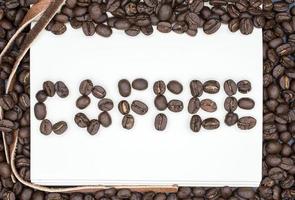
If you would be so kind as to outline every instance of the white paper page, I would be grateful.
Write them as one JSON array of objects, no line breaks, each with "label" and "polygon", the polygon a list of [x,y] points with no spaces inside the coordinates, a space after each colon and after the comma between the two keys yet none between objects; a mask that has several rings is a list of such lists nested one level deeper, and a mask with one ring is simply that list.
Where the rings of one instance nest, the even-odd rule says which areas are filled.
[{"label": "white paper page", "polygon": [[[230,33],[225,25],[214,35],[207,35],[200,31],[196,37],[174,34],[163,34],[156,31],[149,37],[141,35],[134,38],[127,36],[122,31],[117,31],[108,39],[97,36],[85,37],[81,31],[74,30],[69,27],[67,32],[61,36],[55,36],[47,31],[42,32],[31,49],[31,93],[33,97],[41,88],[44,81],[64,81],[70,90],[70,94],[65,100],[55,96],[46,101],[48,113],[46,117],[54,123],[62,119],[68,123],[69,129],[62,135],[43,136],[39,131],[40,122],[31,116],[31,182],[46,185],[85,185],[98,184],[115,185],[119,184],[138,185],[165,185],[176,184],[186,186],[220,186],[224,185],[237,186],[257,186],[261,180],[262,152],[262,32],[256,28],[250,36],[244,36],[239,33]],[[203,129],[198,133],[193,133],[189,127],[190,115],[187,111],[187,105],[190,95],[189,82],[194,79],[204,81],[212,79],[219,81],[222,86],[224,81],[230,78],[236,81],[244,79],[250,80],[252,84],[252,91],[245,95],[238,93],[235,98],[250,97],[256,101],[255,109],[248,111],[237,109],[239,116],[251,115],[257,119],[257,127],[243,132],[236,127],[228,127],[223,123],[226,112],[222,106],[226,97],[223,88],[215,95],[204,93],[199,99],[209,98],[217,102],[218,109],[215,113],[197,112],[202,118],[217,117],[221,123],[220,129],[209,131]],[[78,127],[74,122],[74,115],[81,111],[75,107],[75,102],[79,95],[79,85],[81,81],[88,78],[95,84],[103,86],[107,92],[107,97],[114,101],[114,109],[110,112],[113,122],[110,128],[101,128],[98,134],[94,136],[89,135],[86,130]],[[166,91],[165,95],[168,100],[179,99],[186,105],[181,113],[172,113],[168,109],[164,112],[168,117],[168,124],[164,133],[154,130],[154,118],[158,112],[153,103],[155,95],[152,90],[153,83],[158,80],[168,81],[173,79],[178,80],[183,84],[185,90],[178,96]],[[131,130],[124,130],[121,126],[122,117],[117,108],[118,102],[124,99],[130,102],[136,99],[141,100],[149,106],[149,112],[143,116],[132,113],[135,118],[135,127]],[[132,91],[131,97],[123,98],[118,93],[117,82],[124,77],[130,81],[139,77],[147,79],[150,85],[146,91]],[[90,119],[98,117],[97,99],[91,97],[92,104],[83,111]],[[32,97],[32,108],[37,101]]]}]

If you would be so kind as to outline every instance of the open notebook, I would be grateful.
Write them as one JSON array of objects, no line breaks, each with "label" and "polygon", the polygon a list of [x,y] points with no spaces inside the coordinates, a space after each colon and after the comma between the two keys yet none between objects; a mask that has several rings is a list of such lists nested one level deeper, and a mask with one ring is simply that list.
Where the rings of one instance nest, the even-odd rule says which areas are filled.
[{"label": "open notebook", "polygon": [[[114,185],[166,185],[177,184],[183,186],[257,186],[261,179],[262,157],[262,31],[255,29],[252,35],[244,36],[239,33],[230,33],[225,25],[215,35],[206,35],[201,31],[194,37],[172,33],[164,34],[156,32],[151,36],[140,35],[134,38],[127,36],[122,32],[116,32],[108,39],[97,36],[85,37],[81,31],[73,30],[69,27],[67,32],[60,37],[44,31],[31,48],[31,91],[32,97],[42,88],[42,83],[47,80],[56,81],[64,81],[70,90],[70,95],[65,99],[54,97],[46,100],[48,119],[54,122],[61,120],[67,121],[69,128],[65,134],[45,136],[38,131],[40,122],[31,116],[31,181],[43,185],[93,185],[97,184]],[[187,104],[190,97],[189,82],[194,79],[204,81],[214,79],[221,83],[230,78],[236,81],[247,79],[251,81],[253,88],[250,93],[244,95],[237,93],[236,98],[249,97],[255,100],[256,104],[253,110],[247,111],[240,109],[236,111],[240,116],[251,115],[257,119],[256,128],[243,132],[236,127],[227,127],[223,122],[226,112],[222,106],[226,96],[222,88],[218,94],[203,94],[199,99],[210,98],[217,103],[218,109],[215,113],[197,112],[202,118],[217,117],[221,123],[220,129],[212,131],[191,132],[189,125],[190,115],[187,111]],[[110,128],[101,128],[98,134],[94,136],[89,135],[86,130],[78,127],[74,122],[74,115],[81,111],[75,107],[75,102],[79,95],[79,85],[81,81],[88,78],[95,84],[103,86],[107,92],[107,97],[114,101],[114,109],[110,112],[113,122]],[[149,88],[144,91],[132,91],[131,97],[125,98],[130,102],[136,99],[141,100],[149,106],[149,112],[143,116],[135,115],[135,127],[131,130],[124,130],[121,126],[122,117],[117,108],[118,101],[125,99],[118,94],[117,83],[122,77],[131,80],[141,77],[149,80]],[[172,113],[168,110],[164,111],[168,118],[168,125],[164,132],[155,131],[153,124],[155,115],[159,113],[154,106],[153,83],[158,80],[170,81],[174,79],[180,81],[185,88],[180,95],[165,92],[167,99],[181,99],[186,107],[179,113]],[[92,102],[89,107],[82,111],[91,118],[96,118],[99,113],[97,106],[98,100],[91,97]],[[32,108],[37,101],[32,98]]]}]

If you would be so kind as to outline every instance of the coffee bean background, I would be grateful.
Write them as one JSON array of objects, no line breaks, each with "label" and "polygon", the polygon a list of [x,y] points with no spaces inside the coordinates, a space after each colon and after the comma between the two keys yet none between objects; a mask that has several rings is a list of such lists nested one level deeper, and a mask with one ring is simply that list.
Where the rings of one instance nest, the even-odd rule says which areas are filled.
[{"label": "coffee bean background", "polygon": [[[74,193],[70,194],[48,193],[34,190],[23,185],[19,182],[13,183],[10,177],[11,173],[10,167],[5,161],[2,137],[0,141],[0,174],[1,178],[0,197],[2,199],[114,199],[213,199],[244,199],[291,200],[295,199],[294,178],[295,147],[294,140],[295,127],[294,102],[295,83],[294,78],[294,63],[293,52],[287,49],[294,44],[294,20],[295,10],[291,5],[293,0],[280,0],[274,3],[270,0],[264,0],[263,9],[257,8],[262,2],[257,0],[241,1],[230,3],[236,1],[210,0],[213,9],[203,5],[203,1],[195,0],[188,4],[184,1],[177,1],[177,12],[171,12],[169,7],[161,6],[154,15],[153,10],[159,7],[156,1],[145,0],[144,2],[135,2],[137,9],[132,11],[135,6],[128,6],[128,13],[137,12],[136,16],[152,12],[150,19],[153,24],[171,17],[170,21],[160,22],[157,28],[162,24],[162,29],[169,33],[172,29],[171,19],[181,19],[182,14],[187,12],[192,16],[184,18],[190,26],[186,33],[196,34],[196,27],[200,27],[207,22],[206,31],[212,31],[218,25],[210,19],[218,19],[224,23],[228,23],[231,31],[236,31],[240,29],[242,33],[246,34],[250,32],[253,26],[263,28],[264,54],[263,70],[264,74],[264,93],[263,166],[263,178],[258,188],[233,188],[181,187],[177,193],[158,193],[150,192],[142,193],[132,192],[127,189],[110,189],[89,194]],[[91,1],[73,0],[68,0],[61,13],[57,15],[47,28],[56,34],[62,34],[66,29],[64,23],[70,21],[71,26],[77,28],[84,27],[83,31],[87,33],[84,29],[88,28],[91,32],[91,25],[83,25],[83,21],[98,22],[95,33],[108,37],[112,32],[110,27],[126,28],[130,26],[125,22],[117,22],[117,18],[127,18],[125,6],[121,9],[121,3],[116,1],[100,2],[93,2],[91,8],[91,16],[87,8]],[[23,110],[17,103],[12,107],[8,107],[4,114],[5,120],[1,120],[0,125],[2,131],[10,132],[19,127],[21,131],[17,154],[17,169],[22,177],[29,182],[30,148],[29,135],[25,133],[29,125],[30,114],[28,109]],[[19,25],[29,6],[38,1],[34,0],[8,0],[0,2],[0,49],[2,49]],[[3,96],[4,86],[10,72],[13,61],[24,38],[26,30],[18,38],[13,49],[6,55],[1,64],[0,79],[0,91]],[[29,88],[29,82],[25,77],[29,76],[29,57],[28,54],[22,62],[14,89],[17,96],[23,93],[30,95]],[[107,19],[108,25],[100,24],[106,21],[105,11],[112,12],[116,15],[115,19]],[[6,134],[7,143],[11,145],[11,134]],[[173,30],[180,32],[178,23]],[[181,29],[186,31],[186,26],[182,24]],[[127,20],[133,21],[135,17],[131,17]],[[173,5],[168,0],[167,5]],[[288,109],[281,109],[284,105]],[[142,26],[141,31],[146,30]],[[284,77],[284,81],[279,80]],[[163,13],[159,14],[160,9]],[[193,13],[197,13],[194,17]]]}]

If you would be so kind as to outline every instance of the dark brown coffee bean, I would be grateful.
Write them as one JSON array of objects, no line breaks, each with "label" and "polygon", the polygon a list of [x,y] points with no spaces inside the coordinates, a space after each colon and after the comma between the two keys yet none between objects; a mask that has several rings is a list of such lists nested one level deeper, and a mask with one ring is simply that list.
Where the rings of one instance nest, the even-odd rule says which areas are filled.
[{"label": "dark brown coffee bean", "polygon": [[92,92],[93,86],[93,84],[91,80],[87,79],[85,80],[83,80],[80,84],[79,88],[79,92],[83,95],[88,95]]},{"label": "dark brown coffee bean", "polygon": [[53,34],[58,35],[60,35],[64,33],[67,29],[66,25],[62,23],[58,22],[55,22],[52,26],[50,30]]},{"label": "dark brown coffee bean", "polygon": [[15,127],[15,125],[12,121],[3,119],[4,120],[0,120],[0,131],[7,132],[12,132]]},{"label": "dark brown coffee bean", "polygon": [[155,129],[159,131],[163,131],[165,130],[167,125],[168,119],[166,115],[162,113],[158,113],[160,114],[157,114],[155,118],[154,125]]},{"label": "dark brown coffee bean", "polygon": [[24,110],[28,109],[30,106],[30,97],[26,94],[24,93],[20,95],[19,98],[18,103],[19,107],[20,107]]},{"label": "dark brown coffee bean", "polygon": [[194,97],[200,97],[203,93],[203,87],[202,83],[198,80],[192,80],[190,83],[190,87],[191,95]]},{"label": "dark brown coffee bean", "polygon": [[227,126],[231,126],[237,123],[238,119],[238,115],[235,113],[230,112],[226,114],[225,119],[224,121]]},{"label": "dark brown coffee bean", "polygon": [[200,100],[196,97],[192,97],[189,101],[188,106],[188,111],[190,114],[194,114],[197,113],[201,106]]},{"label": "dark brown coffee bean", "polygon": [[50,81],[47,81],[43,83],[43,90],[46,92],[47,96],[52,97],[55,95],[55,88],[54,83]]},{"label": "dark brown coffee bean", "polygon": [[103,37],[110,37],[112,34],[112,29],[108,26],[104,24],[98,24],[96,27],[95,32],[99,35]]},{"label": "dark brown coffee bean", "polygon": [[83,22],[82,24],[82,28],[83,32],[85,35],[86,36],[90,36],[94,35],[95,31],[95,28],[94,23],[90,22]]},{"label": "dark brown coffee bean", "polygon": [[45,135],[47,135],[51,134],[52,130],[52,124],[48,119],[44,119],[44,121],[43,119],[40,125],[40,132]]},{"label": "dark brown coffee bean", "polygon": [[224,106],[225,110],[229,112],[233,112],[237,109],[238,105],[238,102],[236,98],[234,97],[227,97],[224,102]]},{"label": "dark brown coffee bean", "polygon": [[98,103],[98,108],[102,111],[109,111],[113,109],[114,105],[112,100],[111,99],[103,98],[105,99],[101,99]]},{"label": "dark brown coffee bean", "polygon": [[84,95],[82,96],[80,96],[76,101],[76,107],[80,109],[84,109],[89,105],[91,101],[89,97]]},{"label": "dark brown coffee bean", "polygon": [[206,81],[203,85],[203,91],[210,94],[214,94],[218,93],[220,89],[220,85],[219,82],[212,80],[208,80],[210,81]]},{"label": "dark brown coffee bean", "polygon": [[228,27],[231,32],[235,32],[239,30],[240,24],[240,19],[238,18],[233,18],[233,19],[229,21],[228,26]]},{"label": "dark brown coffee bean", "polygon": [[56,123],[52,126],[53,133],[54,132],[56,134],[60,135],[64,133],[67,129],[68,127],[66,122],[64,121],[60,121]]},{"label": "dark brown coffee bean", "polygon": [[161,6],[158,12],[158,17],[160,21],[167,21],[171,18],[173,11],[172,7],[168,4],[165,4],[161,5]]},{"label": "dark brown coffee bean", "polygon": [[44,103],[36,103],[34,107],[34,112],[36,119],[41,120],[45,119],[45,118],[47,114],[47,112],[46,107]]},{"label": "dark brown coffee bean", "polygon": [[195,1],[191,1],[189,5],[189,8],[191,12],[197,13],[201,11],[203,9],[204,5],[204,1],[202,0],[193,0]]},{"label": "dark brown coffee bean", "polygon": [[153,86],[153,90],[156,95],[162,95],[164,94],[166,90],[166,86],[165,82],[160,80],[160,81],[155,82]]},{"label": "dark brown coffee bean", "polygon": [[216,32],[220,27],[221,26],[221,22],[219,20],[215,19],[210,19],[204,23],[203,30],[206,34],[212,34]]},{"label": "dark brown coffee bean", "polygon": [[254,100],[253,100],[250,98],[241,98],[240,100],[239,98],[238,105],[239,107],[243,109],[249,110],[253,108],[254,108],[255,104]]},{"label": "dark brown coffee bean", "polygon": [[254,27],[252,19],[248,18],[242,18],[240,22],[240,32],[245,35],[251,34],[253,31]]},{"label": "dark brown coffee bean", "polygon": [[122,120],[122,127],[129,130],[130,129],[132,129],[134,125],[134,117],[132,115],[128,114],[124,115],[124,116]]},{"label": "dark brown coffee bean", "polygon": [[229,79],[225,81],[224,84],[224,89],[225,93],[229,96],[232,96],[236,94],[237,90],[237,84],[231,79]]},{"label": "dark brown coffee bean", "polygon": [[215,118],[208,118],[202,121],[202,126],[204,129],[211,130],[219,128],[220,124],[219,120]]},{"label": "dark brown coffee bean", "polygon": [[157,109],[161,111],[165,110],[167,108],[168,104],[166,97],[163,95],[157,95],[154,101],[154,104]]},{"label": "dark brown coffee bean", "polygon": [[64,82],[60,81],[59,81],[55,83],[55,88],[56,92],[59,97],[64,98],[68,96],[69,94],[69,90],[67,86],[66,86]]},{"label": "dark brown coffee bean", "polygon": [[190,129],[194,132],[199,132],[201,128],[202,124],[202,120],[200,116],[198,115],[194,115],[191,117],[190,124]]},{"label": "dark brown coffee bean", "polygon": [[147,113],[148,111],[148,106],[144,103],[138,100],[134,100],[131,105],[131,107],[132,111],[140,115],[143,115]]},{"label": "dark brown coffee bean", "polygon": [[111,117],[108,112],[104,111],[100,113],[98,117],[98,119],[100,123],[103,127],[108,127],[112,124],[112,120]]},{"label": "dark brown coffee bean", "polygon": [[129,29],[131,25],[129,21],[125,19],[120,19],[118,20],[114,23],[114,27],[119,30],[125,30]]},{"label": "dark brown coffee bean", "polygon": [[[37,101],[41,103],[45,102],[48,96],[47,95],[45,91],[43,90],[41,90],[37,92],[35,98],[36,96]],[[1,99],[0,101],[1,103]]]},{"label": "dark brown coffee bean", "polygon": [[237,124],[240,129],[244,130],[253,129],[251,128],[255,127],[256,123],[256,119],[250,116],[245,116],[247,117],[243,117],[239,119]]},{"label": "dark brown coffee bean", "polygon": [[119,102],[118,107],[119,112],[124,115],[128,114],[130,111],[130,106],[128,102],[129,101],[123,100]]},{"label": "dark brown coffee bean", "polygon": [[87,131],[90,135],[94,135],[98,133],[100,126],[100,124],[98,120],[94,119],[90,120],[88,125],[87,127]]},{"label": "dark brown coffee bean", "polygon": [[92,20],[97,20],[101,17],[103,13],[101,8],[99,4],[97,3],[93,3],[88,7],[88,11],[90,16]]},{"label": "dark brown coffee bean", "polygon": [[100,99],[104,98],[106,96],[106,92],[104,88],[100,86],[94,86],[92,90],[92,95],[97,98]]},{"label": "dark brown coffee bean", "polygon": [[209,99],[205,99],[201,100],[201,107],[204,111],[209,112],[215,112],[217,109],[217,105],[213,100]]},{"label": "dark brown coffee bean", "polygon": [[239,92],[245,94],[246,94],[251,91],[252,87],[251,86],[251,82],[247,80],[242,80],[237,83],[238,89]]},{"label": "dark brown coffee bean", "polygon": [[77,113],[75,116],[74,120],[77,125],[82,128],[84,128],[88,126],[89,124],[89,120],[87,116],[83,113]]},{"label": "dark brown coffee bean", "polygon": [[157,25],[157,29],[158,31],[163,33],[167,33],[171,32],[172,28],[172,24],[169,22],[159,22]]},{"label": "dark brown coffee bean", "polygon": [[173,112],[180,112],[182,111],[184,106],[183,107],[183,102],[179,100],[173,99],[174,100],[170,100],[168,104],[168,109]]},{"label": "dark brown coffee bean", "polygon": [[145,79],[141,78],[137,78],[139,79],[135,79],[132,83],[132,87],[137,90],[144,90],[148,88],[148,83]]},{"label": "dark brown coffee bean", "polygon": [[11,173],[11,169],[9,165],[10,164],[5,163],[7,162],[3,162],[1,163],[0,164],[0,176],[3,178],[8,178],[10,177],[12,172]]},{"label": "dark brown coffee bean", "polygon": [[128,97],[131,93],[131,86],[129,81],[125,79],[123,79],[119,81],[118,86],[119,92],[122,97]]},{"label": "dark brown coffee bean", "polygon": [[179,94],[183,91],[183,87],[182,84],[175,80],[171,80],[173,81],[170,81],[167,85],[168,90],[174,94]]}]

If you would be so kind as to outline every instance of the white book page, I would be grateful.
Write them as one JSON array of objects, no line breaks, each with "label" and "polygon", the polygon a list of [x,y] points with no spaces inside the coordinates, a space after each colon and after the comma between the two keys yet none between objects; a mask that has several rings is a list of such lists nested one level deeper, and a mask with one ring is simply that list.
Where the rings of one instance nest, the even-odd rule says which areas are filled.
[{"label": "white book page", "polygon": [[[34,116],[33,109],[36,99],[32,98],[31,116],[31,182],[46,185],[93,185],[97,184],[114,185],[164,185],[177,184],[183,186],[258,186],[261,179],[262,156],[262,32],[256,28],[251,35],[245,36],[238,33],[230,33],[227,26],[222,26],[218,32],[212,35],[206,35],[200,30],[196,37],[172,33],[164,34],[155,31],[152,36],[140,35],[134,38],[127,36],[122,31],[115,31],[111,38],[103,38],[99,36],[85,37],[81,31],[74,30],[69,27],[63,36],[56,36],[46,31],[42,32],[31,49],[31,93],[33,97],[46,80],[63,81],[69,87],[70,95],[64,100],[57,96],[47,99],[46,104],[48,113],[46,117],[54,123],[62,119],[68,123],[68,130],[62,135],[43,136],[39,131],[40,122]],[[241,80],[246,79],[252,82],[252,90],[247,95],[238,93],[235,98],[249,97],[255,100],[256,104],[253,110],[236,109],[239,116],[251,115],[257,119],[257,125],[252,130],[242,131],[236,127],[228,127],[223,123],[226,112],[222,106],[226,97],[223,86],[218,94],[203,94],[199,99],[210,98],[217,103],[218,109],[215,113],[198,112],[202,119],[209,117],[216,117],[222,123],[218,129],[209,131],[203,129],[198,133],[194,133],[190,130],[189,123],[191,115],[187,111],[187,103],[191,97],[189,84],[194,78],[203,82],[211,79],[219,81],[222,87],[226,79]],[[114,101],[114,108],[110,113],[112,117],[112,125],[108,128],[101,127],[98,134],[93,136],[89,135],[86,130],[78,127],[74,121],[75,114],[82,111],[75,107],[75,102],[79,95],[79,83],[85,79],[91,79],[95,85],[102,85],[107,90],[107,97]],[[154,129],[154,117],[159,113],[154,106],[154,94],[151,86],[158,80],[178,80],[185,86],[183,91],[179,96],[166,91],[167,100],[178,99],[184,101],[185,109],[179,113],[173,113],[168,110],[164,111],[168,118],[167,128],[162,133]],[[124,99],[130,102],[136,99],[143,101],[150,107],[148,113],[143,116],[132,113],[135,118],[135,124],[133,130],[126,130],[121,127],[122,116],[117,109],[118,102]],[[117,87],[118,81],[123,78],[127,78],[130,82],[136,78],[145,78],[149,83],[148,89],[144,91],[133,90],[129,98],[120,97]],[[99,111],[97,107],[98,100],[91,96],[92,103],[82,112],[92,119],[97,118]]]}]

